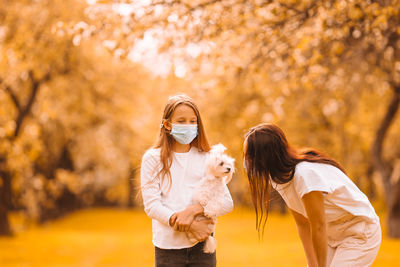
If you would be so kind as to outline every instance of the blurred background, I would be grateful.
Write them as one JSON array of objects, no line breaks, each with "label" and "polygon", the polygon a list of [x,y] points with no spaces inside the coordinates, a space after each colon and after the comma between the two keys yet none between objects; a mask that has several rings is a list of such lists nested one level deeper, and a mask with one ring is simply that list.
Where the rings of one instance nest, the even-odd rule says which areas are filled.
[{"label": "blurred background", "polygon": [[345,0],[249,0],[138,0],[134,1],[80,0],[0,0],[0,266],[152,266],[151,221],[144,215],[139,192],[139,171],[142,154],[155,143],[164,106],[169,95],[186,92],[199,106],[211,144],[222,142],[236,159],[237,172],[229,186],[237,209],[220,221],[219,266],[248,266],[249,260],[255,266],[264,266],[268,261],[273,266],[292,266],[307,265],[294,225],[278,195],[272,195],[272,213],[263,242],[258,242],[246,178],[242,169],[242,145],[244,133],[251,127],[262,122],[273,122],[283,128],[292,144],[298,147],[314,147],[337,159],[345,168],[352,179],[370,199],[381,219],[384,231],[384,241],[375,266],[394,266],[400,262],[400,127],[398,111],[400,102],[400,1]]}]

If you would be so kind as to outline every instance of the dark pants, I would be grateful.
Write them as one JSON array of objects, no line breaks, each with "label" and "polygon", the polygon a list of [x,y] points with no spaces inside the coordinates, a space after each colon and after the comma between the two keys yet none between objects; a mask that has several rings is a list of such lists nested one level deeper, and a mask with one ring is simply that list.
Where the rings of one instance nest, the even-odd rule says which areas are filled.
[{"label": "dark pants", "polygon": [[161,249],[155,246],[155,266],[158,267],[216,267],[216,253],[204,253],[203,250],[204,242],[201,242],[190,248],[178,249]]}]

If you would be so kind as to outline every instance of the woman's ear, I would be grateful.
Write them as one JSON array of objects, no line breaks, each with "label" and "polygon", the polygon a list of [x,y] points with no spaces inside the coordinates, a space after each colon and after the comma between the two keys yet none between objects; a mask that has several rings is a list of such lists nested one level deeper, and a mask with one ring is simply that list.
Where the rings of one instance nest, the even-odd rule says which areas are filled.
[{"label": "woman's ear", "polygon": [[163,127],[168,130],[171,131],[172,127],[170,122],[169,121],[164,119],[162,125],[163,123]]}]

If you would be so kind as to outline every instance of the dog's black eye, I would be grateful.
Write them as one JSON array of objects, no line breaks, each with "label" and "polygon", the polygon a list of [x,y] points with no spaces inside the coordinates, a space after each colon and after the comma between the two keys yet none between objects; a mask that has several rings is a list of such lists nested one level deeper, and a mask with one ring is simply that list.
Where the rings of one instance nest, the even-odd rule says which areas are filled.
[{"label": "dog's black eye", "polygon": [[220,166],[223,166],[224,162],[222,162],[218,165]]}]

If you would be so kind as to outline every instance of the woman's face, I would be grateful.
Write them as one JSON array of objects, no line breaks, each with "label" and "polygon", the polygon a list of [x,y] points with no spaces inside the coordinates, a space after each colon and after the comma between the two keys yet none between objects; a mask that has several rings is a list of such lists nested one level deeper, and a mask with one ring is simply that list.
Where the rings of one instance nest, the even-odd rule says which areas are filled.
[{"label": "woman's face", "polygon": [[170,123],[175,124],[197,124],[197,117],[194,111],[191,107],[184,104],[179,104],[176,108],[173,113],[170,120]]},{"label": "woman's face", "polygon": [[244,154],[243,159],[243,167],[245,171],[247,171],[246,168],[246,159],[247,143],[247,137],[246,137],[243,143],[243,156]]},{"label": "woman's face", "polygon": [[246,137],[243,143],[243,152],[246,153],[247,147],[247,137]]}]

